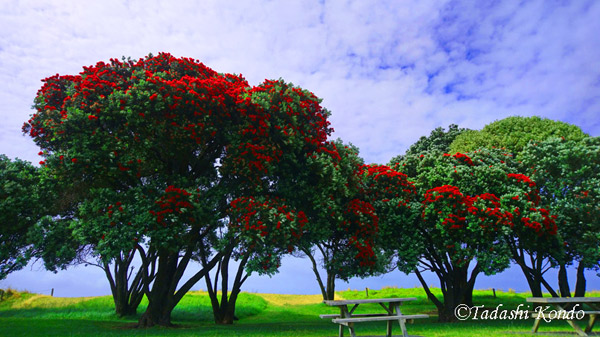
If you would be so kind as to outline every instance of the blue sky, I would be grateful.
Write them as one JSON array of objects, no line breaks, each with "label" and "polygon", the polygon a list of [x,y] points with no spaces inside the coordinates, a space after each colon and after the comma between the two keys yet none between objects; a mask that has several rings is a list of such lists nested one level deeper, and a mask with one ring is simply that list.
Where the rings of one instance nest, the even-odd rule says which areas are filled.
[{"label": "blue sky", "polygon": [[[0,153],[38,163],[39,151],[30,139],[21,134],[21,126],[29,117],[34,96],[41,85],[40,80],[54,74],[76,74],[85,66],[123,56],[138,58],[163,51],[200,60],[218,72],[242,73],[251,84],[257,84],[266,78],[282,78],[311,91],[323,99],[322,105],[330,110],[334,136],[358,146],[367,163],[386,163],[436,127],[452,124],[477,129],[495,120],[514,115],[527,116],[536,115],[575,124],[592,136],[600,136],[600,19],[600,1],[430,1],[424,0],[378,1],[171,1],[145,0],[36,1],[0,2]],[[58,296],[73,296],[109,294],[108,283],[99,269],[79,267],[55,274],[43,272],[38,264],[11,275],[1,285],[44,292],[54,287]],[[291,258],[284,261],[281,274],[272,278],[250,277],[246,286],[247,291],[298,293],[318,293],[318,288],[307,261]],[[382,277],[338,283],[339,289],[390,286],[418,286],[417,279],[397,272]],[[524,279],[517,269],[489,278],[480,278],[476,287],[525,290]],[[588,287],[600,289],[599,278],[590,273]]]}]

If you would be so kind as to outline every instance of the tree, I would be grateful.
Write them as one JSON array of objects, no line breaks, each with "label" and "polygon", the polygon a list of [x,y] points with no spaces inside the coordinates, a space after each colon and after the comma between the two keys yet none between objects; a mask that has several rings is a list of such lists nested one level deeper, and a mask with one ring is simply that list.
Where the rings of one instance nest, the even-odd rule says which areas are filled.
[{"label": "tree", "polygon": [[[291,252],[302,235],[307,219],[302,211],[296,212],[288,207],[284,201],[276,198],[252,197],[242,197],[233,200],[229,211],[230,221],[229,231],[224,234],[223,242],[226,246],[219,261],[214,282],[213,284],[209,275],[204,276],[208,293],[211,300],[215,322],[219,324],[232,324],[235,318],[235,304],[244,282],[253,272],[263,275],[271,275],[277,272],[281,262],[281,256]],[[229,265],[232,258],[239,262],[230,293],[228,284]],[[207,263],[206,252],[201,252],[200,257],[203,264]],[[219,274],[221,278],[220,296],[218,289]]]},{"label": "tree", "polygon": [[600,260],[600,209],[599,205],[600,201],[600,139],[596,137],[589,137],[579,141],[568,140],[561,138],[552,138],[536,143],[531,143],[526,146],[520,156],[525,167],[529,167],[531,176],[541,188],[540,196],[542,204],[553,211],[558,216],[557,220],[560,236],[564,242],[564,248],[558,251],[557,258],[559,262],[559,288],[562,296],[570,296],[571,292],[568,283],[566,266],[574,261],[578,262],[575,296],[580,297],[585,295],[586,282],[584,273],[584,269],[597,268]]},{"label": "tree", "polygon": [[[84,233],[103,262],[115,261],[120,256],[127,258],[136,250],[142,260],[142,285],[149,302],[138,326],[171,325],[171,312],[187,291],[217,265],[227,250],[218,250],[205,261],[202,268],[187,280],[182,280],[183,274],[195,257],[216,247],[215,232],[236,228],[227,218],[231,202],[241,197],[269,194],[273,188],[292,190],[294,169],[322,145],[331,131],[327,121],[328,112],[320,107],[318,97],[281,81],[266,81],[254,89],[240,76],[218,73],[197,61],[162,53],[138,61],[116,60],[85,68],[81,74],[74,76],[52,76],[46,80],[35,101],[36,112],[23,128],[43,150],[48,167],[58,176],[70,179],[77,186],[86,186],[79,200],[74,232]],[[83,230],[84,222],[93,228]]]},{"label": "tree", "polygon": [[450,153],[461,152],[470,152],[482,148],[504,148],[509,150],[516,157],[530,141],[538,142],[549,138],[558,137],[563,137],[569,140],[578,141],[588,136],[578,127],[570,124],[536,116],[528,117],[512,116],[486,125],[483,129],[478,131],[470,130],[456,137],[450,146]]},{"label": "tree", "polygon": [[[335,279],[347,280],[351,277],[373,275],[384,271],[388,260],[383,254],[383,250],[377,248],[380,218],[376,215],[374,205],[367,197],[365,186],[365,178],[363,161],[358,155],[358,149],[351,145],[346,145],[340,140],[329,142],[310,157],[306,172],[313,177],[313,186],[295,189],[299,200],[310,200],[303,206],[309,219],[307,230],[299,247],[300,255],[309,258],[324,300],[333,300],[335,296]],[[319,271],[319,266],[325,269],[324,277]],[[320,254],[322,261],[317,261]]]},{"label": "tree", "polygon": [[423,153],[435,151],[443,153],[450,153],[450,146],[457,137],[466,132],[471,130],[463,128],[459,128],[457,124],[450,124],[447,131],[441,127],[434,129],[429,136],[423,136],[416,142],[409,147],[405,154],[406,155],[419,155]]},{"label": "tree", "polygon": [[542,297],[542,284],[552,296],[557,296],[550,284],[545,280],[544,275],[548,270],[556,265],[555,257],[561,249],[561,238],[557,236],[556,215],[550,214],[549,210],[540,205],[539,189],[534,181],[522,174],[514,173],[509,177],[516,183],[508,192],[505,197],[506,204],[513,209],[512,220],[512,229],[505,236],[509,246],[512,259],[522,270],[534,297]]},{"label": "tree", "polygon": [[[298,191],[312,191],[318,188],[314,173],[308,169],[312,164],[313,157],[326,150],[325,138],[330,133],[327,128],[326,113],[318,104],[319,100],[311,93],[280,81],[267,81],[249,91],[251,102],[256,105],[252,116],[243,127],[241,133],[251,135],[252,143],[245,146],[242,154],[260,152],[250,164],[224,168],[223,174],[230,177],[228,191],[231,200],[226,208],[227,229],[216,233],[216,248],[213,253],[222,252],[214,281],[207,275],[205,279],[213,310],[215,321],[220,324],[231,324],[235,317],[235,302],[244,282],[253,273],[271,275],[277,272],[282,256],[293,252],[307,231],[307,219],[304,210],[308,199]],[[228,293],[229,267],[231,259],[239,262],[230,293]],[[211,252],[204,250],[199,255],[201,263],[206,264]],[[217,290],[220,277],[220,296]]]},{"label": "tree", "polygon": [[[589,180],[593,175],[586,177],[578,174],[577,161],[564,155],[556,157],[553,149],[548,146],[542,147],[545,152],[535,151],[537,143],[549,142],[555,144],[551,139],[558,138],[571,142],[572,145],[581,143],[589,137],[578,127],[567,123],[536,117],[510,117],[487,125],[480,131],[474,131],[458,136],[451,145],[451,149],[459,151],[481,148],[503,148],[514,155],[519,162],[526,159],[521,157],[528,148],[527,163],[519,169],[523,174],[531,175],[538,184],[544,207],[551,209],[552,213],[560,217],[559,226],[562,240],[566,242],[578,239],[568,239],[576,233],[566,222],[567,217],[562,215],[571,207],[560,203],[567,200],[573,200],[573,195],[567,196],[569,188],[563,189],[557,186],[574,186],[581,183],[566,177],[577,177],[584,180]],[[515,248],[513,252],[515,261],[522,268],[534,296],[541,296],[541,284],[554,296],[559,296],[543,277],[545,272],[558,264],[559,268],[559,286],[561,293],[566,294],[570,293],[566,277],[566,264],[570,264],[569,254],[565,255],[565,249],[551,245],[539,245],[534,249],[531,245],[525,251]],[[525,240],[520,240],[515,244],[529,245],[531,241]],[[579,278],[583,280],[583,269],[578,271]],[[565,181],[557,174],[558,170],[565,176]],[[534,255],[528,257],[522,252],[528,252]],[[577,217],[575,217],[573,225],[578,223]],[[526,260],[531,262],[527,265]],[[549,174],[545,172],[554,172]]]},{"label": "tree", "polygon": [[33,252],[28,237],[29,231],[41,217],[45,199],[39,188],[41,180],[39,170],[30,163],[18,159],[12,160],[4,155],[0,155],[0,280],[5,278],[8,274],[24,267],[28,262]]},{"label": "tree", "polygon": [[[414,271],[421,282],[429,298],[437,306],[440,321],[454,320],[454,310],[459,303],[472,304],[472,293],[476,278],[481,272],[491,275],[508,267],[510,256],[508,244],[505,239],[511,228],[521,226],[524,218],[537,219],[547,211],[538,209],[528,200],[523,200],[517,209],[513,193],[534,194],[534,186],[523,184],[512,175],[517,174],[511,166],[506,164],[509,159],[508,154],[501,151],[483,151],[467,154],[457,153],[453,155],[435,152],[406,156],[399,161],[392,160],[392,164],[408,176],[415,186],[418,198],[409,205],[413,213],[412,222],[399,223],[401,236],[395,238],[397,242],[408,241],[412,244],[389,246],[397,252],[398,268],[407,273]],[[434,272],[439,279],[443,296],[442,301],[433,295],[421,274],[424,269]],[[544,230],[552,231],[552,222]]]}]

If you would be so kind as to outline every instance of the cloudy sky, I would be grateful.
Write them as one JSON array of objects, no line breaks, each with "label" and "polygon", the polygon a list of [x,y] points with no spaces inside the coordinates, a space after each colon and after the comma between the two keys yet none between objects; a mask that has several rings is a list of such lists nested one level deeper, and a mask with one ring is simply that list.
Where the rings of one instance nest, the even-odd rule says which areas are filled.
[{"label": "cloudy sky", "polygon": [[[322,105],[332,112],[331,121],[337,137],[358,146],[366,162],[385,163],[436,127],[454,124],[476,130],[495,120],[514,115],[527,116],[536,115],[575,124],[592,136],[600,136],[600,2],[579,0],[569,1],[431,1],[427,0],[361,1],[297,0],[275,1],[226,1],[94,0],[14,1],[2,0],[0,4],[0,153],[38,163],[38,150],[29,137],[22,136],[21,125],[30,117],[32,101],[44,78],[56,74],[77,74],[86,66],[124,56],[136,59],[163,51],[200,60],[216,71],[243,74],[252,85],[264,80],[282,78],[311,91],[324,100]],[[69,290],[72,296],[109,294],[108,285],[100,272],[81,267],[53,275],[42,271],[35,265],[0,282],[0,287],[12,286],[38,292],[53,288]],[[305,260],[286,259],[281,274],[273,278],[249,278],[246,291],[318,293],[318,289]],[[385,277],[341,283],[339,287],[417,286],[417,279],[394,273]],[[476,286],[501,288],[516,277],[507,287],[524,290],[518,271],[509,271],[492,278],[481,278]],[[590,287],[600,288],[598,277],[590,275]]]}]

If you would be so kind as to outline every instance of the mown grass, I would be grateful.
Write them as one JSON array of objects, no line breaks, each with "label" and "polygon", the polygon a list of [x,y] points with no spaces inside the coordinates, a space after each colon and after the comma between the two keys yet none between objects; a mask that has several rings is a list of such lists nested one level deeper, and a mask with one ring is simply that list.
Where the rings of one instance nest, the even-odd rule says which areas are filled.
[{"label": "mown grass", "polygon": [[[133,329],[138,317],[119,318],[114,314],[111,296],[80,298],[61,298],[25,293],[17,293],[0,303],[0,336],[193,336],[337,336],[337,325],[328,320],[321,320],[318,315],[328,313],[338,313],[337,309],[322,304],[320,295],[291,295],[242,293],[239,298],[236,314],[241,319],[231,326],[214,325],[209,299],[205,292],[192,292],[185,296],[173,313],[174,328],[155,327],[147,329]],[[403,308],[404,313],[429,313],[431,318],[418,320],[408,327],[410,335],[433,336],[514,336],[518,334],[529,334],[533,320],[470,320],[454,323],[436,323],[435,308],[420,288],[385,288],[378,290],[369,290],[369,298],[416,297],[416,301],[406,304]],[[526,293],[500,292],[494,298],[492,290],[477,290],[474,297],[475,304],[492,310],[502,303],[501,309],[514,309],[520,304],[527,305],[525,298],[531,295]],[[556,321],[549,324],[543,323],[539,331],[552,331],[554,336],[572,336],[572,328],[564,322]],[[358,335],[385,335],[385,322],[373,322],[357,325]],[[366,298],[365,291],[348,290],[337,293],[338,298],[353,299]],[[358,308],[364,312],[379,309],[377,305],[362,305]],[[143,302],[137,312],[143,312],[147,304]],[[587,296],[600,296],[600,292],[592,292]],[[400,333],[399,327],[395,327],[396,333]]]}]

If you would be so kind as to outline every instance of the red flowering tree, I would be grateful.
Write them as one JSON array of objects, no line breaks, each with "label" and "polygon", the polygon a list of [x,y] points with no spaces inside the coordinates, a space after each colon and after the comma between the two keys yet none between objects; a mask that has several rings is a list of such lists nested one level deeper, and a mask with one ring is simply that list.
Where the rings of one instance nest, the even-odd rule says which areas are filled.
[{"label": "red flowering tree", "polygon": [[[598,246],[593,221],[586,218],[587,212],[578,212],[584,209],[591,210],[590,214],[594,214],[594,199],[580,198],[581,194],[575,191],[593,193],[597,170],[594,162],[595,150],[589,137],[577,126],[558,121],[536,117],[523,117],[513,116],[491,123],[479,131],[470,131],[457,137],[450,146],[455,151],[467,151],[480,148],[502,148],[514,155],[517,160],[524,163],[519,171],[532,177],[540,191],[541,204],[557,216],[561,248],[540,246],[540,250],[532,256],[524,257],[522,249],[519,254],[513,254],[516,262],[522,269],[530,285],[532,293],[541,295],[542,284],[552,295],[559,296],[543,277],[544,272],[559,264],[558,283],[562,296],[571,296],[567,278],[566,266],[576,262],[584,262],[578,265],[576,293],[583,295],[585,286],[584,269],[593,267]],[[586,236],[586,243],[577,241]],[[522,240],[522,244],[529,244],[529,240]],[[584,258],[588,253],[591,259]]]},{"label": "red flowering tree", "polygon": [[600,216],[600,141],[599,137],[588,137],[579,141],[569,140],[558,137],[528,144],[523,150],[520,157],[525,167],[529,167],[529,172],[540,188],[540,204],[549,209],[557,216],[558,229],[559,235],[564,243],[562,249],[556,251],[555,255],[560,267],[559,272],[559,288],[562,296],[571,296],[566,270],[566,265],[577,262],[577,277],[574,294],[579,297],[585,295],[586,282],[584,273],[585,269],[598,269],[600,258],[600,229],[598,220]]},{"label": "red flowering tree", "polygon": [[[285,200],[260,196],[262,197],[240,197],[232,201],[228,212],[229,216],[229,223],[228,230],[220,240],[226,245],[218,265],[214,282],[209,275],[204,276],[213,310],[214,321],[219,324],[232,324],[235,318],[235,304],[243,284],[253,272],[263,275],[271,275],[277,272],[281,262],[281,256],[292,252],[301,238],[307,219],[302,211],[297,212],[287,206]],[[230,288],[229,265],[231,260],[235,260],[239,263]],[[200,259],[203,264],[207,263],[207,252],[201,250]]]},{"label": "red flowering tree", "polygon": [[507,186],[508,190],[503,197],[503,204],[512,210],[511,219],[512,227],[506,238],[510,248],[512,260],[521,268],[527,281],[533,296],[542,297],[542,285],[553,296],[557,296],[554,290],[544,277],[545,272],[557,263],[555,257],[561,249],[561,238],[557,236],[556,215],[551,215],[549,210],[544,208],[540,205],[539,188],[529,177],[519,173],[513,173],[508,175],[511,184]]},{"label": "red flowering tree", "polygon": [[[394,163],[398,169],[406,173],[417,189],[418,201],[409,205],[413,213],[413,222],[402,223],[403,240],[410,240],[412,245],[390,246],[397,251],[399,269],[408,272],[414,271],[421,282],[428,296],[437,307],[440,321],[454,320],[454,310],[459,303],[472,304],[472,293],[476,278],[480,273],[493,274],[508,267],[511,256],[506,237],[513,227],[524,226],[532,229],[529,234],[536,231],[528,220],[547,214],[545,210],[534,209],[528,200],[517,206],[510,202],[516,190],[523,194],[532,193],[532,186],[514,178],[515,169],[505,163],[510,160],[508,154],[497,151],[485,151],[466,154],[441,154],[436,152],[405,156],[402,160]],[[433,271],[439,277],[443,299],[435,298],[421,274],[423,270]]]},{"label": "red flowering tree", "polygon": [[[36,112],[23,128],[44,151],[45,163],[55,174],[82,191],[74,225],[96,224],[97,231],[78,230],[95,236],[90,242],[103,262],[114,261],[119,255],[128,257],[133,248],[141,257],[143,290],[149,302],[146,312],[140,318],[139,326],[171,325],[171,311],[187,291],[221,261],[229,246],[239,244],[240,240],[227,241],[223,246],[215,232],[236,230],[234,225],[227,226],[230,201],[242,197],[272,195],[282,201],[298,179],[291,170],[301,167],[308,157],[321,146],[330,132],[327,120],[328,112],[320,107],[318,99],[313,94],[280,81],[268,81],[252,89],[241,76],[218,73],[195,60],[161,54],[138,60],[101,62],[74,76],[53,76],[46,79],[35,101]],[[181,279],[189,263],[202,253],[205,257],[203,267],[186,281]],[[287,222],[295,227],[297,222]]]},{"label": "red flowering tree", "polygon": [[[324,300],[332,300],[335,296],[335,279],[347,280],[352,277],[372,275],[385,270],[386,259],[382,255],[383,251],[377,248],[377,240],[379,233],[379,218],[372,203],[365,197],[362,169],[363,163],[355,146],[343,144],[341,140],[326,143],[308,158],[308,164],[302,174],[307,175],[306,181],[312,181],[312,186],[306,184],[298,185],[294,190],[298,200],[308,200],[300,205],[305,211],[308,218],[308,225],[302,242],[299,247],[299,255],[309,257],[312,267]],[[321,275],[319,268],[325,269],[325,275]]]},{"label": "red flowering tree", "polygon": [[[298,190],[311,190],[317,187],[314,174],[308,169],[313,156],[323,151],[325,141],[330,132],[327,119],[328,112],[320,107],[318,98],[311,93],[280,81],[266,81],[243,94],[242,99],[244,105],[242,114],[249,116],[239,124],[234,136],[240,139],[239,145],[229,149],[233,155],[222,163],[221,173],[228,178],[227,183],[232,201],[227,206],[227,230],[219,232],[217,236],[219,250],[211,253],[222,252],[214,282],[208,276],[206,280],[216,322],[226,324],[233,323],[236,298],[243,283],[251,273],[270,274],[277,272],[281,256],[292,252],[306,230],[306,216],[303,211],[307,203],[306,195],[299,194]],[[231,289],[228,294],[229,264],[231,259],[239,261]],[[205,264],[212,251],[201,251],[200,260]],[[219,296],[217,292],[219,277],[221,285]]]}]

